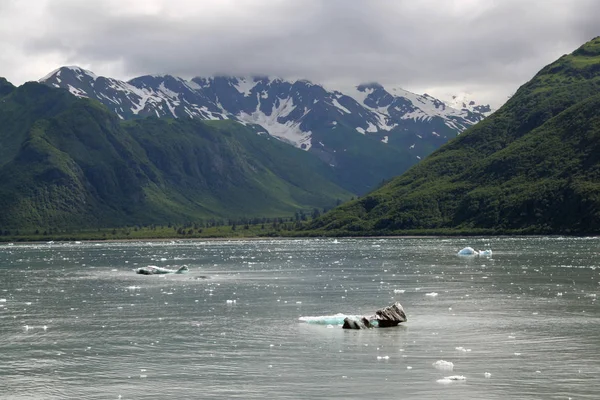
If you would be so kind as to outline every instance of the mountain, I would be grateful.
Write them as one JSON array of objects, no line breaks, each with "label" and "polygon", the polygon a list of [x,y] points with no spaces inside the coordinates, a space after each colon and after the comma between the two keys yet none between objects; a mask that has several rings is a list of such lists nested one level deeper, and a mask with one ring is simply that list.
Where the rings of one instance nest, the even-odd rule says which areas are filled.
[{"label": "mountain", "polygon": [[347,93],[329,90],[305,80],[285,80],[269,77],[198,77],[188,80],[168,75],[148,75],[135,78],[127,82],[100,76],[78,67],[62,67],[39,80],[48,86],[65,89],[75,96],[96,99],[125,120],[138,119],[151,116],[174,118],[196,118],[202,120],[220,120],[229,119],[248,125],[258,125],[270,135],[313,154],[334,168],[347,189],[360,194],[372,189],[382,181],[398,175],[467,128],[483,119],[486,114],[486,110],[470,107],[455,109],[428,95],[417,95],[399,88],[387,89],[376,83],[364,84]]},{"label": "mountain", "polygon": [[348,199],[352,194],[333,183],[336,179],[333,169],[308,153],[295,148],[233,121],[201,121],[197,119],[159,119],[155,117],[124,122],[98,102],[73,96],[66,91],[31,82],[16,88],[0,78],[0,228],[105,227],[142,224],[194,221],[200,218],[223,217],[265,217],[288,216],[301,209],[330,207],[341,200]]},{"label": "mountain", "polygon": [[488,118],[469,129],[399,177],[368,195],[337,208],[309,226],[313,233],[327,234],[460,233],[518,233],[597,234],[600,230],[600,36],[544,68],[516,92],[506,104]]}]

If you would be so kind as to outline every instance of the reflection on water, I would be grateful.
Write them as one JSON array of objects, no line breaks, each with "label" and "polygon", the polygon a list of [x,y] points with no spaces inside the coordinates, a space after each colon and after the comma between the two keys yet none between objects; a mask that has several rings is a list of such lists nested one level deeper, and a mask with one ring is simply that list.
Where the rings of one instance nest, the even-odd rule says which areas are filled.
[{"label": "reflection on water", "polygon": [[[146,242],[6,245],[0,247],[0,397],[12,399],[113,398],[155,399],[160,398],[413,398],[417,399],[594,398],[599,397],[600,347],[598,306],[600,238],[463,238],[389,239]],[[334,321],[318,324],[299,321],[300,316],[366,315],[397,300],[403,304],[409,321],[398,328],[345,331]],[[189,265],[189,274],[150,276],[136,275],[133,269],[151,264],[172,269]],[[457,251],[467,246],[493,250],[493,257],[457,257]]]}]

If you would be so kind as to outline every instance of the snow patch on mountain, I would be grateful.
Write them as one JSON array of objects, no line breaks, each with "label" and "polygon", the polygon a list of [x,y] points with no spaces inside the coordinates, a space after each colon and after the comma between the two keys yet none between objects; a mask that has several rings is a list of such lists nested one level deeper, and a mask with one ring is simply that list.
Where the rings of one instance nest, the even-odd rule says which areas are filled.
[{"label": "snow patch on mountain", "polygon": [[[293,99],[289,98],[284,100],[278,99],[274,103],[270,114],[265,114],[261,109],[260,99],[256,109],[252,114],[242,112],[236,117],[241,121],[247,123],[260,125],[272,136],[276,137],[295,146],[306,150],[310,149],[312,132],[305,132],[300,129],[302,118],[298,120],[285,120],[296,108]],[[305,107],[303,117],[309,112]]]},{"label": "snow patch on mountain", "polygon": [[255,81],[254,78],[242,77],[244,78],[236,78],[237,82],[234,86],[239,93],[243,94],[247,97],[251,95],[251,90],[256,86],[258,82]]},{"label": "snow patch on mountain", "polygon": [[467,110],[471,112],[475,112],[483,114],[485,116],[489,116],[493,111],[489,105],[478,104],[477,102],[472,99],[472,94],[467,92],[461,92],[453,95],[449,94],[444,96],[445,100],[445,104],[452,108],[460,110]]}]

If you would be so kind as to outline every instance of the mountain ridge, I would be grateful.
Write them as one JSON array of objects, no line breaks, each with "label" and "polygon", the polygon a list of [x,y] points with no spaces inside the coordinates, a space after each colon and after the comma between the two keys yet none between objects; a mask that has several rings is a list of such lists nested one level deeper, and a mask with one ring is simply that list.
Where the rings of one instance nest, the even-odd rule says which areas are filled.
[{"label": "mountain ridge", "polygon": [[188,116],[203,119],[233,119],[243,123],[260,123],[272,135],[307,150],[312,146],[310,137],[313,130],[329,126],[333,129],[337,123],[346,125],[364,134],[389,132],[396,127],[405,128],[404,121],[409,120],[426,122],[438,117],[454,135],[484,118],[488,114],[464,108],[457,110],[442,101],[427,95],[419,95],[395,87],[392,94],[376,83],[358,85],[353,93],[347,94],[337,90],[330,91],[305,79],[289,80],[274,77],[256,76],[237,77],[229,76],[196,77],[188,80],[170,75],[145,75],[125,81],[100,76],[76,66],[60,68],[40,79],[41,83],[67,89],[75,96],[96,98],[123,119],[130,119],[152,115],[177,118]]}]

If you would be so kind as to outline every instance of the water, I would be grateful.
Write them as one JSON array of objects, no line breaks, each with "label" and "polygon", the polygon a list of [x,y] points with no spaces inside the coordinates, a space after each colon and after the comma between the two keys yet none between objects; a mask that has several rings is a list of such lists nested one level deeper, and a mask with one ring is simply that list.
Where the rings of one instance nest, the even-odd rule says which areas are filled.
[{"label": "water", "polygon": [[[139,399],[254,398],[505,399],[595,399],[600,397],[600,311],[596,296],[600,289],[600,238],[426,238],[420,239],[332,239],[288,240],[85,243],[0,246],[0,399]],[[409,322],[395,328],[347,331],[327,320],[320,324],[300,322],[298,317],[342,314],[368,314],[397,300],[404,305]],[[184,275],[151,276],[136,275],[132,269],[148,264],[172,268],[187,264],[192,271]],[[465,246],[493,249],[493,257],[457,257],[456,252]],[[443,380],[452,375],[464,376],[467,380]],[[453,370],[443,368],[442,360],[453,363]]]}]

